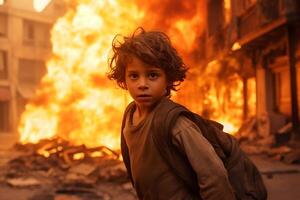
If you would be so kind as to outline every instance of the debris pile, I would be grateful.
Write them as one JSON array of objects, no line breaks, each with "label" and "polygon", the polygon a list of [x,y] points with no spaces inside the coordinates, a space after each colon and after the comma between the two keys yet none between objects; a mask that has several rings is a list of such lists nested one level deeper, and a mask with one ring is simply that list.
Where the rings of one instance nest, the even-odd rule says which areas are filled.
[{"label": "debris pile", "polygon": [[74,146],[59,138],[41,141],[37,144],[15,145],[13,151],[21,152],[19,156],[9,161],[0,168],[0,180],[1,184],[5,184],[15,188],[40,188],[36,194],[32,196],[31,200],[40,199],[51,199],[55,200],[74,199],[79,200],[108,199],[118,199],[115,196],[125,199],[137,199],[127,175],[125,167],[120,158],[120,152],[117,152],[104,146],[89,148],[83,145]]},{"label": "debris pile", "polygon": [[290,142],[291,136],[291,123],[288,123],[281,128],[273,134],[263,134],[259,132],[262,130],[258,130],[257,124],[257,120],[253,117],[246,120],[238,132],[236,136],[239,142],[241,147],[247,154],[251,155],[260,154],[264,154],[273,159],[276,160],[282,161],[289,164],[300,164],[300,146],[298,147],[293,146]]}]

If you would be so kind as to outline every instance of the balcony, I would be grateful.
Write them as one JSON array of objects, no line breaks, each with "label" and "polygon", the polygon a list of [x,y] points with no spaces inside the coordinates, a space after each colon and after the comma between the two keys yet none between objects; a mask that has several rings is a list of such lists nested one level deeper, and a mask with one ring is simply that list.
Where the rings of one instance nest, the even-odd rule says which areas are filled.
[{"label": "balcony", "polygon": [[241,38],[245,36],[251,32],[259,29],[263,26],[275,20],[279,17],[279,0],[264,0],[259,2],[261,3],[257,3],[252,6],[242,15],[238,18],[239,24],[239,35]]},{"label": "balcony", "polygon": [[280,27],[288,22],[288,21],[296,19],[299,20],[300,10],[299,8],[300,2],[296,0],[262,0],[259,1],[244,12],[242,15],[238,16],[238,30],[237,28],[238,33],[239,43],[242,45],[246,44]]}]

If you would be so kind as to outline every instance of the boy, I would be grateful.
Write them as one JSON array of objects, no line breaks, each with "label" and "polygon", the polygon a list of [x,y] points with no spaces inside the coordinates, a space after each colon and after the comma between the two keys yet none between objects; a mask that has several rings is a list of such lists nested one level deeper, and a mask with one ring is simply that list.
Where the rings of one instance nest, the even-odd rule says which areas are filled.
[{"label": "boy", "polygon": [[[165,105],[173,102],[169,99],[171,90],[176,91],[176,87],[184,80],[187,69],[177,52],[172,46],[168,36],[161,32],[147,32],[143,29],[139,27],[131,37],[124,37],[124,42],[122,43],[114,39],[113,44],[113,50],[114,54],[110,63],[110,72],[107,77],[116,81],[120,87],[129,91],[130,94],[134,101],[128,106],[124,114],[122,134],[123,140],[121,149],[128,149],[129,157],[123,153],[123,157],[125,156],[130,160],[130,164],[126,166],[139,199],[163,199],[167,200],[172,199],[181,199],[230,200],[235,198],[233,190],[229,181],[227,172],[222,162],[211,145],[203,136],[200,129],[190,120],[187,117],[181,116],[177,119],[172,129],[172,143],[185,157],[197,175],[198,188],[197,192],[191,191],[189,187],[182,182],[170,168],[159,152],[152,138],[153,132],[153,123],[155,116],[164,115],[160,112]],[[157,127],[161,124],[155,124]]]}]

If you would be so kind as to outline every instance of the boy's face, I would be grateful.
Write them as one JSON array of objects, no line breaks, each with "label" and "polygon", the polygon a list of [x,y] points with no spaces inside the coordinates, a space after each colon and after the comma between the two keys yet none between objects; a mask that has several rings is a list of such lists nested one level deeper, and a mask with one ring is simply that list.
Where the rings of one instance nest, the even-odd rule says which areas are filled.
[{"label": "boy's face", "polygon": [[165,72],[161,69],[157,67],[152,66],[145,63],[133,55],[132,61],[126,66],[125,75],[125,83],[128,90],[132,98],[133,98],[137,105],[143,108],[149,108],[162,98],[166,93],[167,84],[167,80]]}]

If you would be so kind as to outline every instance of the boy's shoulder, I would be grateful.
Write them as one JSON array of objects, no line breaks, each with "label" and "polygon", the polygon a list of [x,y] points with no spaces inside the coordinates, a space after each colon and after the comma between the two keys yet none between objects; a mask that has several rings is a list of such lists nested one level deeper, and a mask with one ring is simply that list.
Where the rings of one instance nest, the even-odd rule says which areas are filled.
[{"label": "boy's shoulder", "polygon": [[169,98],[163,98],[159,103],[157,106],[158,107],[157,110],[162,113],[166,113],[166,114],[171,111],[176,109],[180,110],[184,110],[189,111],[188,109],[179,103],[175,102]]},{"label": "boy's shoulder", "polygon": [[[158,130],[164,134],[169,134],[173,127],[178,124],[178,122],[182,122],[184,124],[188,123],[189,125],[192,124],[192,118],[194,117],[194,113],[182,105],[173,101],[169,98],[165,98],[158,104],[155,112],[154,113],[153,122],[153,126],[154,130]],[[179,123],[179,125],[183,124]]]}]

